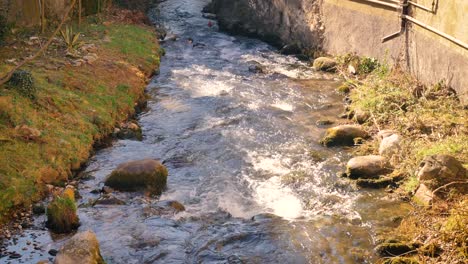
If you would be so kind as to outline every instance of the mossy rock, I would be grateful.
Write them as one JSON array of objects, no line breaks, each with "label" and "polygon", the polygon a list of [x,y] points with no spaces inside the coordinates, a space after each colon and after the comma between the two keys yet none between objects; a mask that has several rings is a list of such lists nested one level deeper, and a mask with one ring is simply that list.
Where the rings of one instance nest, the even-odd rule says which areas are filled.
[{"label": "mossy rock", "polygon": [[392,257],[394,258],[390,258],[383,261],[382,264],[418,264],[419,262],[413,258],[401,257]]},{"label": "mossy rock", "polygon": [[388,161],[385,157],[380,156],[376,155],[368,155],[366,156],[361,156],[355,157],[349,160],[346,166],[346,173],[349,178],[354,179],[360,179],[358,178],[367,179],[378,179],[382,175],[389,174],[392,170]]},{"label": "mossy rock", "polygon": [[328,147],[335,146],[350,146],[354,145],[355,139],[360,138],[365,139],[369,137],[368,133],[361,128],[361,126],[355,125],[341,125],[327,129],[325,136],[320,140],[320,143]]},{"label": "mossy rock", "polygon": [[401,255],[409,252],[415,249],[412,245],[404,244],[406,243],[396,242],[384,242],[376,247],[375,250],[380,256],[388,257]]},{"label": "mossy rock", "polygon": [[338,93],[346,94],[350,93],[352,87],[353,87],[350,83],[346,82],[342,84],[337,88]]},{"label": "mossy rock", "polygon": [[58,196],[48,205],[47,210],[47,221],[46,226],[56,233],[68,233],[75,230],[79,227],[79,219],[77,213],[77,209],[74,201],[67,195],[63,196]]},{"label": "mossy rock", "polygon": [[91,231],[86,231],[84,232],[78,233],[66,242],[59,251],[54,263],[57,264],[85,263],[92,264],[106,264],[102,257],[100,251],[99,243],[95,234]]},{"label": "mossy rock", "polygon": [[162,193],[166,185],[168,173],[167,169],[159,161],[149,159],[134,161],[121,164],[108,176],[104,184],[117,190],[124,191],[137,191],[142,190],[150,192],[152,194],[158,195]]},{"label": "mossy rock", "polygon": [[316,58],[313,63],[313,67],[317,70],[323,71],[332,72],[336,71],[336,67],[337,63],[334,59],[325,57],[318,57],[320,58]]},{"label": "mossy rock", "polygon": [[363,188],[370,188],[375,189],[384,188],[392,184],[393,184],[394,180],[391,178],[383,178],[381,177],[377,179],[357,179],[356,181],[356,185]]}]

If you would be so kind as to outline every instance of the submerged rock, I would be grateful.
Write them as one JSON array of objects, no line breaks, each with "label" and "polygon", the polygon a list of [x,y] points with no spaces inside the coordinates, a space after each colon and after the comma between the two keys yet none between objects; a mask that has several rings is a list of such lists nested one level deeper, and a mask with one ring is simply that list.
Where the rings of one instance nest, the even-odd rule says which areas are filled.
[{"label": "submerged rock", "polygon": [[106,195],[97,199],[93,204],[94,205],[124,205],[127,204],[123,201],[113,196]]},{"label": "submerged rock", "polygon": [[91,231],[85,231],[75,235],[63,245],[55,259],[54,264],[78,264],[76,263],[85,264],[103,264],[105,263],[100,253],[99,243],[97,239],[95,234]]},{"label": "submerged rock", "polygon": [[362,138],[364,139],[368,137],[368,133],[361,128],[361,126],[355,125],[342,125],[334,127],[328,129],[324,137],[320,142],[322,144],[328,147],[333,146],[350,146],[354,145],[355,139]]},{"label": "submerged rock", "polygon": [[[459,161],[453,157],[448,155],[434,155],[432,156],[428,156],[424,158],[420,165],[420,169],[418,173],[418,178],[421,183],[426,185],[429,189],[433,191],[438,188],[445,185],[452,183],[452,182],[467,181],[468,179],[467,171]],[[463,193],[467,193],[468,189],[468,184],[454,184],[446,187],[451,188],[455,188]]]},{"label": "submerged rock", "polygon": [[375,179],[364,179],[364,178],[356,180],[356,185],[360,187],[367,188],[373,188],[375,189],[380,188],[384,188],[390,185],[393,185],[402,178],[401,176],[397,175],[398,176],[389,177],[385,176],[381,176]]},{"label": "submerged rock", "polygon": [[313,67],[317,70],[324,71],[332,72],[336,70],[336,67],[337,63],[334,59],[325,57],[318,57],[320,58],[316,58],[313,63]]},{"label": "submerged rock", "polygon": [[172,215],[185,211],[185,209],[184,205],[177,201],[169,200],[167,201],[161,201],[156,204],[156,205],[145,207],[143,210],[143,214],[147,217],[153,216],[168,215]]},{"label": "submerged rock", "polygon": [[266,67],[261,64],[260,63],[255,61],[253,61],[249,62],[250,66],[249,67],[249,71],[253,73],[266,73]]},{"label": "submerged rock", "polygon": [[133,161],[121,164],[108,176],[104,184],[117,190],[124,191],[132,191],[145,190],[157,195],[161,194],[166,185],[168,172],[165,166],[158,161],[149,159],[144,159],[146,160]]},{"label": "submerged rock", "polygon": [[369,155],[367,156],[361,156],[355,157],[348,161],[347,165],[347,169],[346,173],[348,177],[353,179],[364,178],[377,178],[381,175],[389,174],[392,170],[386,158],[376,155]]},{"label": "submerged rock", "polygon": [[290,44],[283,46],[280,51],[281,54],[286,55],[292,55],[301,54],[302,52],[302,50],[298,44]]},{"label": "submerged rock", "polygon": [[142,134],[142,130],[140,126],[134,122],[128,122],[126,123],[121,125],[120,128],[116,128],[113,133],[114,137],[118,138],[119,139],[133,139],[140,140],[140,142],[143,138]]}]

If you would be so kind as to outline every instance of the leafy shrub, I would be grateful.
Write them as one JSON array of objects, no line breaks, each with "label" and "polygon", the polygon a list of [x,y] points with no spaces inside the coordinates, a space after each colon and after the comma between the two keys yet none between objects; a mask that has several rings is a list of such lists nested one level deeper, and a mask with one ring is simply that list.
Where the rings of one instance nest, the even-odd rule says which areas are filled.
[{"label": "leafy shrub", "polygon": [[364,57],[362,59],[361,57],[359,61],[358,70],[357,68],[359,74],[366,74],[370,73],[379,67],[380,65],[377,59],[376,58]]},{"label": "leafy shrub", "polygon": [[12,78],[8,81],[8,85],[12,88],[16,90],[22,95],[26,97],[31,99],[35,99],[37,90],[34,83],[34,79],[32,75],[29,71],[23,70],[18,70],[13,73]]}]

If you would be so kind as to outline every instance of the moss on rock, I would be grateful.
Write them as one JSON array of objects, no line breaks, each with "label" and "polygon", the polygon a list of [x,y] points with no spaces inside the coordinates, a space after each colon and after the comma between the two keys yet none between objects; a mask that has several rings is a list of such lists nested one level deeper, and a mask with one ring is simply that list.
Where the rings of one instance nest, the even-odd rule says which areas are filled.
[{"label": "moss on rock", "polygon": [[168,173],[167,169],[159,161],[148,159],[145,160],[133,161],[121,164],[109,175],[105,182],[105,184],[117,190],[126,191],[132,191],[145,190],[157,195],[161,194],[166,185]]},{"label": "moss on rock", "polygon": [[77,209],[74,201],[67,194],[62,196],[58,196],[48,205],[47,210],[47,221],[46,226],[56,233],[68,233],[75,230],[79,227],[79,219],[77,213]]},{"label": "moss on rock", "polygon": [[378,245],[375,249],[375,251],[381,256],[396,256],[404,254],[409,252],[410,251],[414,250],[414,247],[405,243],[397,242],[385,242]]},{"label": "moss on rock", "polygon": [[342,125],[331,128],[329,128],[326,132],[325,136],[320,140],[320,143],[328,147],[335,146],[350,146],[354,145],[354,140],[357,138],[364,138],[362,139],[368,138],[369,134],[359,126],[355,125]]}]

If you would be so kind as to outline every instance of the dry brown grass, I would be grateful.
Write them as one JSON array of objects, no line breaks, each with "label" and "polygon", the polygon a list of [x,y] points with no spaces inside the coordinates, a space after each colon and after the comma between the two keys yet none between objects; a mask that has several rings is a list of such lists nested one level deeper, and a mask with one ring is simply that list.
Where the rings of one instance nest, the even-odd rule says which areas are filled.
[{"label": "dry brown grass", "polygon": [[[351,89],[349,96],[352,101],[350,108],[351,112],[358,110],[367,112],[370,117],[363,125],[368,131],[375,133],[383,129],[391,129],[396,131],[405,138],[400,152],[392,158],[392,162],[395,166],[395,174],[405,176],[397,192],[408,200],[419,184],[416,178],[416,173],[422,159],[427,155],[446,154],[456,157],[466,167],[468,163],[468,122],[467,109],[459,101],[454,92],[442,82],[432,86],[425,86],[410,75],[397,67],[390,71],[385,65],[379,65],[369,74],[353,76],[346,73],[348,63],[360,61],[352,56],[346,56],[341,58],[340,72],[346,76],[348,85]],[[436,200],[431,208],[422,208],[415,205],[415,209],[411,215],[404,219],[400,227],[396,230],[396,234],[422,246],[416,251],[411,253],[406,261],[416,260],[420,263],[468,263],[467,249],[468,239],[468,195],[463,195],[452,192],[445,195],[445,200]],[[374,139],[363,143],[356,151],[357,154],[376,154],[378,150],[378,139]],[[401,259],[395,259],[391,261],[387,259],[381,259],[386,263],[406,263]]]}]

